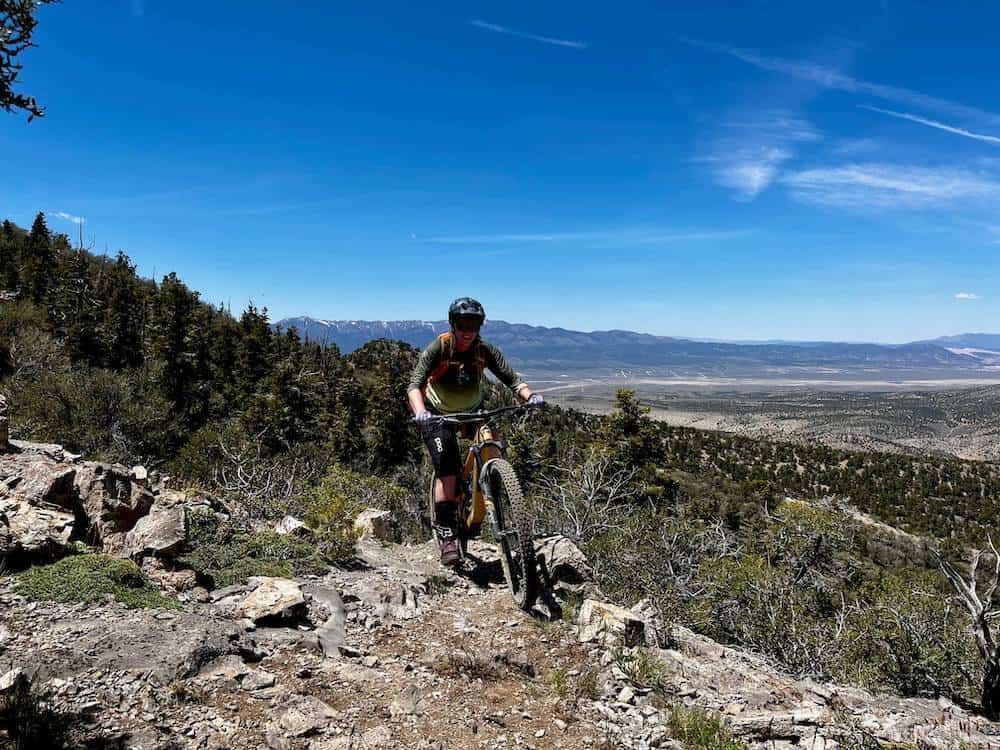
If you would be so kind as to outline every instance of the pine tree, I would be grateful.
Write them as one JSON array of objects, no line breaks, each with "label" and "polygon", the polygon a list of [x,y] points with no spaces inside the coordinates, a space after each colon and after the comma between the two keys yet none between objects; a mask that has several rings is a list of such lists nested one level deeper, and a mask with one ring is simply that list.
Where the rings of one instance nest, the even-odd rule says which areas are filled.
[{"label": "pine tree", "polygon": [[237,357],[237,369],[236,378],[240,395],[244,398],[249,398],[255,393],[261,381],[272,372],[274,357],[274,337],[270,327],[266,308],[260,311],[250,302],[240,321],[240,338]]},{"label": "pine tree", "polygon": [[92,366],[102,365],[102,349],[98,330],[101,313],[101,307],[96,291],[92,262],[85,251],[80,250],[65,257],[60,264],[60,281],[53,306],[57,335],[63,339],[66,352],[73,361],[84,362]]},{"label": "pine tree", "polygon": [[211,321],[211,333],[209,344],[210,375],[213,385],[213,392],[217,394],[219,401],[224,404],[233,404],[236,387],[234,380],[236,370],[239,330],[239,325],[221,305],[213,313]]},{"label": "pine tree", "polygon": [[37,304],[46,304],[56,267],[55,255],[51,234],[47,226],[44,213],[39,212],[34,221],[23,250],[21,261],[21,279],[26,296]]},{"label": "pine tree", "polygon": [[139,366],[143,361],[142,334],[146,317],[145,296],[141,283],[135,273],[135,266],[124,252],[119,252],[114,262],[101,268],[97,285],[97,295],[101,302],[101,320],[99,328],[100,351],[97,355],[103,357],[106,366],[116,369]]},{"label": "pine tree", "polygon": [[0,228],[0,291],[16,292],[19,286],[20,275],[19,270],[20,253],[17,230],[9,220],[4,220]]},{"label": "pine tree", "polygon": [[192,390],[194,383],[194,354],[192,350],[191,329],[193,318],[198,302],[198,294],[189,290],[177,277],[175,273],[165,276],[155,299],[151,325],[150,348],[152,355],[163,362],[162,381],[163,392],[182,421],[186,419],[192,403],[197,401]]}]

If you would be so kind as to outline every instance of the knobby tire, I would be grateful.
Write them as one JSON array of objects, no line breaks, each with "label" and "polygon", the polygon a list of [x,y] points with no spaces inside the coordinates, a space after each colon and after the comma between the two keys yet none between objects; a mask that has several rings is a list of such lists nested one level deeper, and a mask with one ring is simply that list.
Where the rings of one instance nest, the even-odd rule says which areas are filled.
[{"label": "knobby tire", "polygon": [[531,535],[532,524],[521,488],[514,470],[506,460],[497,459],[490,463],[490,478],[494,507],[500,531],[510,531],[515,533],[502,535],[498,541],[501,549],[501,561],[512,596],[519,607],[526,611],[530,610],[538,596],[539,586],[534,545]]}]

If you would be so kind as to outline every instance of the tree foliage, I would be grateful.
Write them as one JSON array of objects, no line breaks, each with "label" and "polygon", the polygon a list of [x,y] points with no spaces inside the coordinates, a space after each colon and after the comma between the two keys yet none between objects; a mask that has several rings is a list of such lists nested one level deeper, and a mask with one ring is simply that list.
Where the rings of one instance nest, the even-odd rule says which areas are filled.
[{"label": "tree foliage", "polygon": [[0,107],[9,112],[20,110],[27,112],[29,122],[35,117],[44,117],[44,108],[39,106],[35,98],[14,90],[24,65],[20,61],[21,55],[28,49],[35,46],[32,41],[33,34],[37,25],[36,13],[40,5],[55,3],[59,0],[0,0]]}]

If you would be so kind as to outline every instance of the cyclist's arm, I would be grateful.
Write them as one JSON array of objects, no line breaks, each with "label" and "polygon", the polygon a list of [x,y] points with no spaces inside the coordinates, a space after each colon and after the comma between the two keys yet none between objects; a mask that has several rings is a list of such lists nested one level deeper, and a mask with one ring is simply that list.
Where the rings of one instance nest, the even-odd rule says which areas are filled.
[{"label": "cyclist's arm", "polygon": [[435,339],[421,354],[411,374],[407,392],[408,403],[415,416],[426,409],[423,394],[423,390],[426,386],[430,375],[440,360],[442,349],[440,341]]},{"label": "cyclist's arm", "polygon": [[490,344],[483,342],[486,353],[486,366],[501,382],[512,390],[521,400],[526,402],[531,396],[533,391],[513,369],[508,363],[498,348]]},{"label": "cyclist's arm", "polygon": [[421,389],[413,389],[408,391],[407,396],[409,405],[414,416],[419,415],[421,412],[426,411],[426,406]]}]

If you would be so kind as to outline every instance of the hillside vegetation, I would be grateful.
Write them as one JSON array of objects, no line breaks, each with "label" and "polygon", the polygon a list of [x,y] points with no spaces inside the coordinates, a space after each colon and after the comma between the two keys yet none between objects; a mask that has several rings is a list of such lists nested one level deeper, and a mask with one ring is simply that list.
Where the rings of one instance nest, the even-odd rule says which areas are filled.
[{"label": "hillside vegetation", "polygon": [[[943,695],[971,705],[980,699],[985,669],[963,609],[955,606],[927,542],[940,546],[957,561],[1000,525],[1000,475],[995,464],[834,450],[666,426],[653,422],[631,392],[622,391],[613,414],[604,418],[555,407],[518,418],[504,425],[514,461],[536,512],[537,532],[561,531],[584,546],[605,590],[626,604],[644,597],[667,618],[715,638],[760,652],[794,674],[827,677],[906,695]],[[234,511],[228,527],[200,529],[188,558],[224,582],[259,572],[236,563],[255,559],[264,567],[323,564],[308,550],[274,550],[250,532],[250,521],[306,513],[323,532],[323,561],[344,557],[352,512],[373,503],[393,509],[401,540],[426,537],[423,503],[428,471],[406,407],[405,386],[418,352],[404,342],[373,341],[347,356],[272,327],[266,310],[250,304],[238,317],[205,303],[172,273],[157,282],[140,278],[125,253],[111,260],[72,248],[64,236],[51,234],[41,213],[28,232],[6,221],[0,229],[0,390],[10,397],[11,437],[58,442],[91,458],[148,466],[179,484],[211,492]],[[893,527],[878,526],[857,511]]]}]

